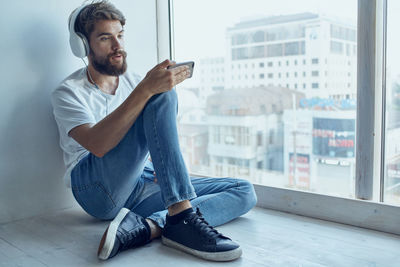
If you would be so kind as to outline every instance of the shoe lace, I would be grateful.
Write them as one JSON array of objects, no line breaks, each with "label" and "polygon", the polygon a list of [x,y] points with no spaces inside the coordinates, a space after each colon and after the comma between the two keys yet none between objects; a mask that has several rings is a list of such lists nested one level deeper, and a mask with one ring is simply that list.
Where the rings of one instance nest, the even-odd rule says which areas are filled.
[{"label": "shoe lace", "polygon": [[131,248],[140,244],[144,244],[147,239],[148,235],[148,230],[144,227],[139,227],[133,231],[122,235],[120,236],[120,240],[122,245],[120,249],[121,250],[125,250]]},{"label": "shoe lace", "polygon": [[192,216],[186,220],[186,221],[195,227],[202,236],[210,240],[214,240],[218,238],[225,238],[225,236],[224,236],[211,226],[209,224],[204,218],[199,209],[200,208],[196,208],[196,213]]}]

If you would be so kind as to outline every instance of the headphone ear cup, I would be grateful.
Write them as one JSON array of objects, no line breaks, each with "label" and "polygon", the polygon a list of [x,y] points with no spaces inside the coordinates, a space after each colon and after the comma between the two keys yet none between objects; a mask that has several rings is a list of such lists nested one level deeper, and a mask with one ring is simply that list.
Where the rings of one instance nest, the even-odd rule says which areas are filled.
[{"label": "headphone ear cup", "polygon": [[69,17],[68,21],[70,36],[69,40],[71,49],[74,55],[80,58],[82,58],[86,57],[89,53],[89,49],[90,49],[88,40],[87,39],[84,35],[80,33],[75,31],[75,22],[81,10],[87,6],[88,5],[81,5],[83,6],[79,7],[73,11]]},{"label": "headphone ear cup", "polygon": [[87,46],[87,41],[85,37],[78,33],[75,33],[75,32],[70,34],[70,46],[72,51],[74,55],[80,58],[82,58],[86,57],[88,53]]},{"label": "headphone ear cup", "polygon": [[81,33],[77,33],[77,34],[80,38],[83,45],[84,49],[85,52],[83,53],[85,54],[84,57],[87,56],[88,56],[90,49],[89,43],[86,37]]}]

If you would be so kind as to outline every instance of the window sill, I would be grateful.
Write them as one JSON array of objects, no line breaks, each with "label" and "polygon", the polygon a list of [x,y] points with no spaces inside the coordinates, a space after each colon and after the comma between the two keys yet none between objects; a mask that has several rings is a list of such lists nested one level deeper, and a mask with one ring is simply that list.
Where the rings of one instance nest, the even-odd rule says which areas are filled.
[{"label": "window sill", "polygon": [[257,206],[268,209],[276,210],[309,217],[330,221],[356,226],[389,233],[400,235],[400,207],[368,201],[353,199],[349,199],[319,194],[288,189],[277,188],[260,185],[254,185],[258,200]]}]

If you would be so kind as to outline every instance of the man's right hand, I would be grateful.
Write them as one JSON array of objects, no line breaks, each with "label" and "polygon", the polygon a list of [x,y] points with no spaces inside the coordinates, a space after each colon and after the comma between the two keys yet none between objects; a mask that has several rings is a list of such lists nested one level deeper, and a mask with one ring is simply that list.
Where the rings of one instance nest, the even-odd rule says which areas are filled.
[{"label": "man's right hand", "polygon": [[168,66],[175,65],[176,63],[167,59],[150,70],[142,81],[141,86],[142,90],[146,90],[145,94],[149,94],[150,97],[154,95],[169,91],[175,86],[183,81],[190,76],[190,71],[188,66],[182,66],[170,69],[167,69]]}]

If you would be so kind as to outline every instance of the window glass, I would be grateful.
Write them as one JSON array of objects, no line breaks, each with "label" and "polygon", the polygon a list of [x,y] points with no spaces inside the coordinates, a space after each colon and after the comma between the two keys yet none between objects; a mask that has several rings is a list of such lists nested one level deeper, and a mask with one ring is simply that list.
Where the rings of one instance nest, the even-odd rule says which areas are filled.
[{"label": "window glass", "polygon": [[[192,60],[196,62],[193,77],[177,87],[179,102],[178,124],[180,139],[185,140],[203,137],[201,144],[190,149],[182,149],[187,166],[192,173],[207,175],[212,177],[229,176],[247,179],[254,183],[354,198],[355,163],[356,81],[357,54],[356,50],[357,0],[280,0],[251,0],[243,1],[221,0],[173,0],[174,52],[176,62]],[[212,72],[212,68],[221,70]]]},{"label": "window glass", "polygon": [[387,3],[387,45],[386,91],[386,107],[385,152],[385,158],[384,195],[384,201],[391,204],[400,205],[400,65],[399,63],[400,53],[399,49],[400,45],[400,39],[398,33],[398,26],[400,23],[400,19],[398,13],[400,10],[400,2],[398,1],[389,0]]}]

